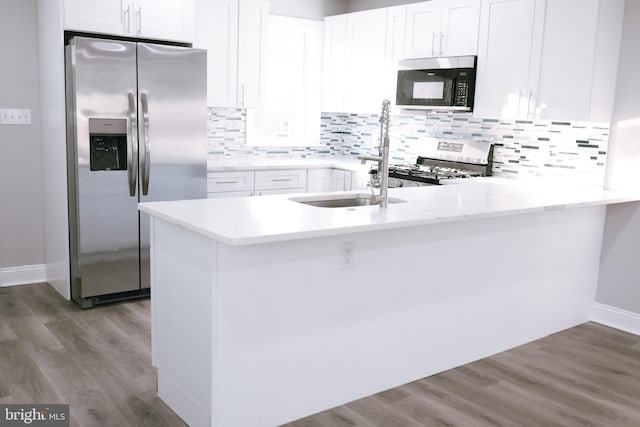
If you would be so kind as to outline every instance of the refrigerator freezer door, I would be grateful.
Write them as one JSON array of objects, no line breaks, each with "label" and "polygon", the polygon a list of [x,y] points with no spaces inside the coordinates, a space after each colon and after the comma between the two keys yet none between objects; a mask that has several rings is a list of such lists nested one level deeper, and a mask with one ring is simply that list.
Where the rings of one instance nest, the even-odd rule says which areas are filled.
[{"label": "refrigerator freezer door", "polygon": [[72,291],[73,298],[80,303],[83,298],[139,289],[139,263],[137,155],[137,114],[136,43],[83,38],[75,38],[67,49],[68,150],[69,154],[69,200]]},{"label": "refrigerator freezer door", "polygon": [[[206,51],[180,47],[138,43],[138,97],[139,113],[138,117],[140,160],[140,201],[161,201],[206,198],[207,117],[206,98]],[[140,214],[141,287],[149,287],[149,237],[150,229],[148,215]]]}]

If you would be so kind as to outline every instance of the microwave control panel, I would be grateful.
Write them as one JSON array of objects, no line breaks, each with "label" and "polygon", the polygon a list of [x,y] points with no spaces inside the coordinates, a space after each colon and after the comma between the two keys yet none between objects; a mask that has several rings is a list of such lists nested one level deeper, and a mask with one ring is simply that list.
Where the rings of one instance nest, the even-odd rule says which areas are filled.
[{"label": "microwave control panel", "polygon": [[466,80],[458,80],[456,83],[455,106],[467,106],[468,84]]}]

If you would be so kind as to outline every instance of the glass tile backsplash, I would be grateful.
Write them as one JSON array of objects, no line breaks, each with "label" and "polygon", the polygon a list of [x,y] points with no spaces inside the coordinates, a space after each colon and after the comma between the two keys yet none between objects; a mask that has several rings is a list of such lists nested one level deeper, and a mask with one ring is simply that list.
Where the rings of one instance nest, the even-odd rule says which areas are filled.
[{"label": "glass tile backsplash", "polygon": [[[586,185],[602,186],[604,179],[609,131],[609,123],[511,120],[464,116],[457,114],[424,113],[413,115],[393,115],[390,124],[391,163],[414,162],[427,138],[470,139],[495,144],[493,174],[518,178],[552,177],[580,182]],[[288,147],[284,148],[247,146],[245,142],[245,112],[241,109],[208,108],[208,141],[209,159],[210,163],[272,159],[323,159],[330,158],[351,159],[360,154],[373,154],[377,152],[379,126],[378,115],[334,113],[321,113],[321,145],[309,147]]]}]

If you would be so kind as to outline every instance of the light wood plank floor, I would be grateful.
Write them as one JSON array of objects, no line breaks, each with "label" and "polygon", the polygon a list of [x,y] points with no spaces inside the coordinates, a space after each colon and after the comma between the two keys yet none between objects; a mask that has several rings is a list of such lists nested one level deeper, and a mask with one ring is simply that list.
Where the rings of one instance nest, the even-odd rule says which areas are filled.
[{"label": "light wood plank floor", "polygon": [[426,378],[322,412],[286,425],[288,427],[331,427],[346,426],[369,427],[375,426],[394,427],[442,426],[478,427],[489,426],[538,427],[593,426],[606,427],[627,426],[640,427],[640,337],[598,324],[590,322],[482,360]]},{"label": "light wood plank floor", "polygon": [[150,305],[148,299],[111,304],[82,311],[74,304],[63,299],[47,283],[0,288],[0,403],[64,403],[70,405],[71,426],[121,427],[158,426],[185,426],[181,419],[156,396],[156,373],[150,361]]},{"label": "light wood plank floor", "polygon": [[[290,423],[286,427],[331,427],[354,426],[372,427],[457,426],[545,426],[640,426],[640,337],[593,323],[582,325],[488,358],[384,392]],[[72,426],[182,426],[186,425],[156,396],[156,376],[150,362],[150,316],[148,299],[112,304],[83,311],[60,297],[48,284],[0,288],[0,403],[70,403]]]}]

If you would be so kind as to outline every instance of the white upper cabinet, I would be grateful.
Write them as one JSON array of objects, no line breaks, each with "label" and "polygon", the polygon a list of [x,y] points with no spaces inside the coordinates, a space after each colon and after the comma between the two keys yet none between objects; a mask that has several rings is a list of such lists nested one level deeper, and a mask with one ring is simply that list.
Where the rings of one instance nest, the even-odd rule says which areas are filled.
[{"label": "white upper cabinet", "polygon": [[537,90],[544,18],[544,0],[483,0],[481,13],[476,84],[476,96],[474,110],[475,115],[486,117],[534,117],[534,98]]},{"label": "white upper cabinet", "polygon": [[166,0],[161,3],[153,0],[64,0],[64,28],[70,30],[126,36],[186,42],[192,42],[194,38],[195,24],[195,0]]},{"label": "white upper cabinet", "polygon": [[264,99],[265,88],[264,84],[266,60],[266,49],[269,9],[269,5],[266,1],[252,0],[196,0],[196,27],[194,47],[207,49],[207,104],[214,107],[245,108],[260,106]]},{"label": "white upper cabinet", "polygon": [[269,2],[260,0],[240,0],[239,7],[238,66],[238,105],[243,108],[256,108],[264,105],[265,93],[266,61],[269,8]]},{"label": "white upper cabinet", "polygon": [[476,91],[474,115],[487,117],[595,121],[610,122],[613,106],[625,0],[482,0]]},{"label": "white upper cabinet", "polygon": [[430,1],[406,5],[406,31],[404,53],[404,58],[420,58],[444,56],[477,55],[478,46],[478,33],[480,14],[480,0],[434,0]]},{"label": "white upper cabinet", "polygon": [[387,9],[376,9],[375,10],[352,13],[347,16],[347,44],[350,48],[349,60],[350,64],[345,106],[349,112],[377,112],[384,96],[383,85],[389,84],[388,77],[388,67],[386,61],[386,39]]},{"label": "white upper cabinet", "polygon": [[207,106],[236,108],[237,104],[238,48],[238,0],[196,0],[196,31],[194,43],[194,47],[206,49],[208,53],[207,58]]},{"label": "white upper cabinet", "polygon": [[547,0],[545,13],[544,38],[540,68],[539,90],[536,96],[535,117],[544,119],[583,120],[607,122],[611,120],[617,72],[617,58],[619,53],[624,4],[624,0]]},{"label": "white upper cabinet", "polygon": [[123,8],[121,0],[64,0],[64,28],[66,29],[99,33],[112,34],[127,34],[127,29],[131,30],[132,9],[130,5]]},{"label": "white upper cabinet", "polygon": [[[162,39],[193,42],[195,32],[195,0],[163,0],[161,3],[156,0],[131,0],[133,8],[135,21],[133,26],[136,32],[135,36],[156,39]],[[123,4],[128,2],[123,0]]]},{"label": "white upper cabinet", "polygon": [[397,62],[402,58],[405,30],[406,6],[378,9],[328,17],[324,21],[323,111],[329,112],[379,113],[381,104],[384,99],[395,100],[395,94]]},{"label": "white upper cabinet", "polygon": [[322,111],[329,112],[340,112],[344,111],[346,87],[348,83],[346,77],[350,70],[349,55],[346,36],[347,30],[347,14],[325,17],[324,19],[323,32],[323,63],[322,86]]}]

